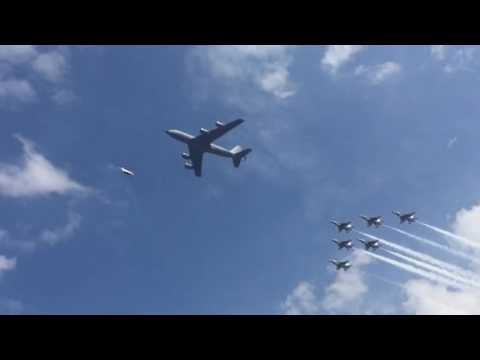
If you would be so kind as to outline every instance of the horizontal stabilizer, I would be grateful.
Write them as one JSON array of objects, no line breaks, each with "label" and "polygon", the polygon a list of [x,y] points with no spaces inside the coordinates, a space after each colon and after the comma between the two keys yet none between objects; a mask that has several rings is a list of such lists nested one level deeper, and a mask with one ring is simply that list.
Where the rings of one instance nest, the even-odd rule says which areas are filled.
[{"label": "horizontal stabilizer", "polygon": [[246,158],[246,154],[247,155],[253,150],[249,148],[243,150],[241,146],[236,146],[231,150],[232,154],[232,158],[234,166],[237,168],[239,167],[241,160]]}]

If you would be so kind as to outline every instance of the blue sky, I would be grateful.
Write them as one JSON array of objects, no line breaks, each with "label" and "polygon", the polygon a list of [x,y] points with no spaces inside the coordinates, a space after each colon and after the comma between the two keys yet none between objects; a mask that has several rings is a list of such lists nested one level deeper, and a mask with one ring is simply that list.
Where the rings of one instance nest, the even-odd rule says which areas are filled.
[{"label": "blue sky", "polygon": [[[480,156],[477,152],[479,71],[479,48],[470,46],[271,46],[0,46],[0,213],[0,312],[48,314],[133,314],[440,313],[446,308],[478,314],[480,308],[469,291],[459,292],[361,255],[350,254],[359,266],[349,275],[335,273],[327,261],[333,257],[347,257],[337,252],[330,239],[338,236],[328,219],[352,220],[359,229],[366,230],[358,215],[385,215],[387,225],[398,226],[391,210],[416,210],[423,221],[480,242],[480,236],[472,225],[480,219],[478,185]],[[230,160],[206,155],[200,180],[183,167],[184,145],[168,137],[164,131],[174,127],[197,135],[201,127],[212,128],[217,120],[227,121],[242,117],[246,122],[216,142],[229,149],[238,144],[254,148],[252,155],[235,170]],[[385,229],[372,230],[377,235],[477,272],[476,266]],[[455,248],[459,246],[415,223],[401,228]],[[441,293],[442,306],[419,300],[429,293]],[[132,168],[138,176],[124,177],[117,166]]]}]

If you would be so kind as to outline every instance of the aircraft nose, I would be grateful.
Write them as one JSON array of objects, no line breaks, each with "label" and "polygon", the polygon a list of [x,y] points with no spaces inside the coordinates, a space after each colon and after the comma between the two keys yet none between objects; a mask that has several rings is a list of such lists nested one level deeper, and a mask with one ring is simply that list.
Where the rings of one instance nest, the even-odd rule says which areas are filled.
[{"label": "aircraft nose", "polygon": [[173,134],[172,130],[165,130],[165,133],[170,136],[172,136],[172,132]]}]

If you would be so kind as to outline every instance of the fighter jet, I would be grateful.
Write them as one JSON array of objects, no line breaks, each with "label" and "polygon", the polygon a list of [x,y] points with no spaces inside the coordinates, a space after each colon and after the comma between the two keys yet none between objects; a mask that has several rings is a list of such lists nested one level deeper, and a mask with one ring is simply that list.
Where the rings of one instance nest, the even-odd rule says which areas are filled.
[{"label": "fighter jet", "polygon": [[121,167],[120,170],[121,170],[123,174],[130,176],[135,176],[135,173],[134,172],[123,167]]},{"label": "fighter jet", "polygon": [[343,261],[331,260],[329,261],[336,266],[336,270],[338,270],[342,269],[345,271],[346,271],[352,266],[350,262],[347,260]]},{"label": "fighter jet", "polygon": [[371,249],[375,251],[376,250],[380,247],[380,242],[377,240],[371,240],[367,241],[359,239],[358,240],[358,241],[364,244],[365,248],[367,251]]},{"label": "fighter jet", "polygon": [[350,240],[340,241],[336,239],[334,239],[331,241],[338,245],[338,250],[340,250],[344,248],[348,250],[353,248],[353,242]]},{"label": "fighter jet", "polygon": [[217,139],[245,121],[242,119],[238,119],[228,123],[216,122],[216,128],[209,130],[202,128],[200,130],[200,134],[196,136],[191,135],[185,132],[176,129],[166,130],[166,133],[173,138],[184,143],[188,146],[188,153],[181,153],[182,158],[186,160],[185,164],[185,168],[189,169],[193,169],[196,176],[201,178],[202,172],[202,159],[204,153],[209,153],[232,159],[235,168],[239,167],[241,160],[246,159],[246,155],[253,151],[249,148],[243,150],[241,146],[236,146],[230,150],[224,148],[212,143]]},{"label": "fighter jet", "polygon": [[367,222],[367,226],[370,227],[373,225],[377,228],[379,227],[383,224],[383,220],[382,216],[371,217],[367,217],[362,215],[361,216],[359,216]]},{"label": "fighter jet", "polygon": [[398,212],[394,211],[392,211],[392,213],[399,217],[400,221],[401,224],[405,222],[406,221],[410,224],[414,222],[417,218],[415,214],[417,214],[414,212],[402,214]]},{"label": "fighter jet", "polygon": [[350,222],[339,223],[335,221],[331,220],[330,221],[331,223],[337,226],[338,232],[340,232],[343,230],[348,233],[352,231],[353,227],[352,223]]}]

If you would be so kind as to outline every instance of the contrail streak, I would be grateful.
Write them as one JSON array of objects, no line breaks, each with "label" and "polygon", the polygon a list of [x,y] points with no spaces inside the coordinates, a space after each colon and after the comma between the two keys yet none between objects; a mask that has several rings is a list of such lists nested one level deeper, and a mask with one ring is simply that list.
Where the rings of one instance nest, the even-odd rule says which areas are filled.
[{"label": "contrail streak", "polygon": [[391,242],[357,230],[357,232],[364,236],[368,237],[372,239],[377,240],[392,248],[428,263],[429,263],[438,267],[447,269],[459,275],[471,280],[477,279],[480,280],[476,274],[463,269],[459,267],[425,254],[405,247]]},{"label": "contrail streak", "polygon": [[428,239],[418,236],[397,228],[387,225],[383,226],[399,233],[416,240],[423,243],[443,250],[453,255],[467,259],[480,265],[479,259],[454,249],[452,249],[445,245],[437,243]]},{"label": "contrail streak", "polygon": [[365,252],[372,257],[394,266],[398,268],[414,274],[419,275],[425,278],[441,284],[463,290],[465,289],[465,286],[462,286],[455,282],[434,273],[415,267],[415,266],[391,259],[387,257],[362,250],[359,250]]},{"label": "contrail streak", "polygon": [[413,264],[424,268],[437,273],[444,276],[448,277],[456,282],[465,284],[466,285],[475,287],[480,288],[480,283],[474,281],[463,277],[449,271],[412,258],[401,254],[396,252],[385,249],[382,250],[390,254]]},{"label": "contrail streak", "polygon": [[443,235],[447,236],[456,240],[464,244],[475,248],[480,249],[480,244],[474,242],[470,240],[463,237],[457,235],[449,231],[418,221],[417,222],[417,223],[426,227]]}]

